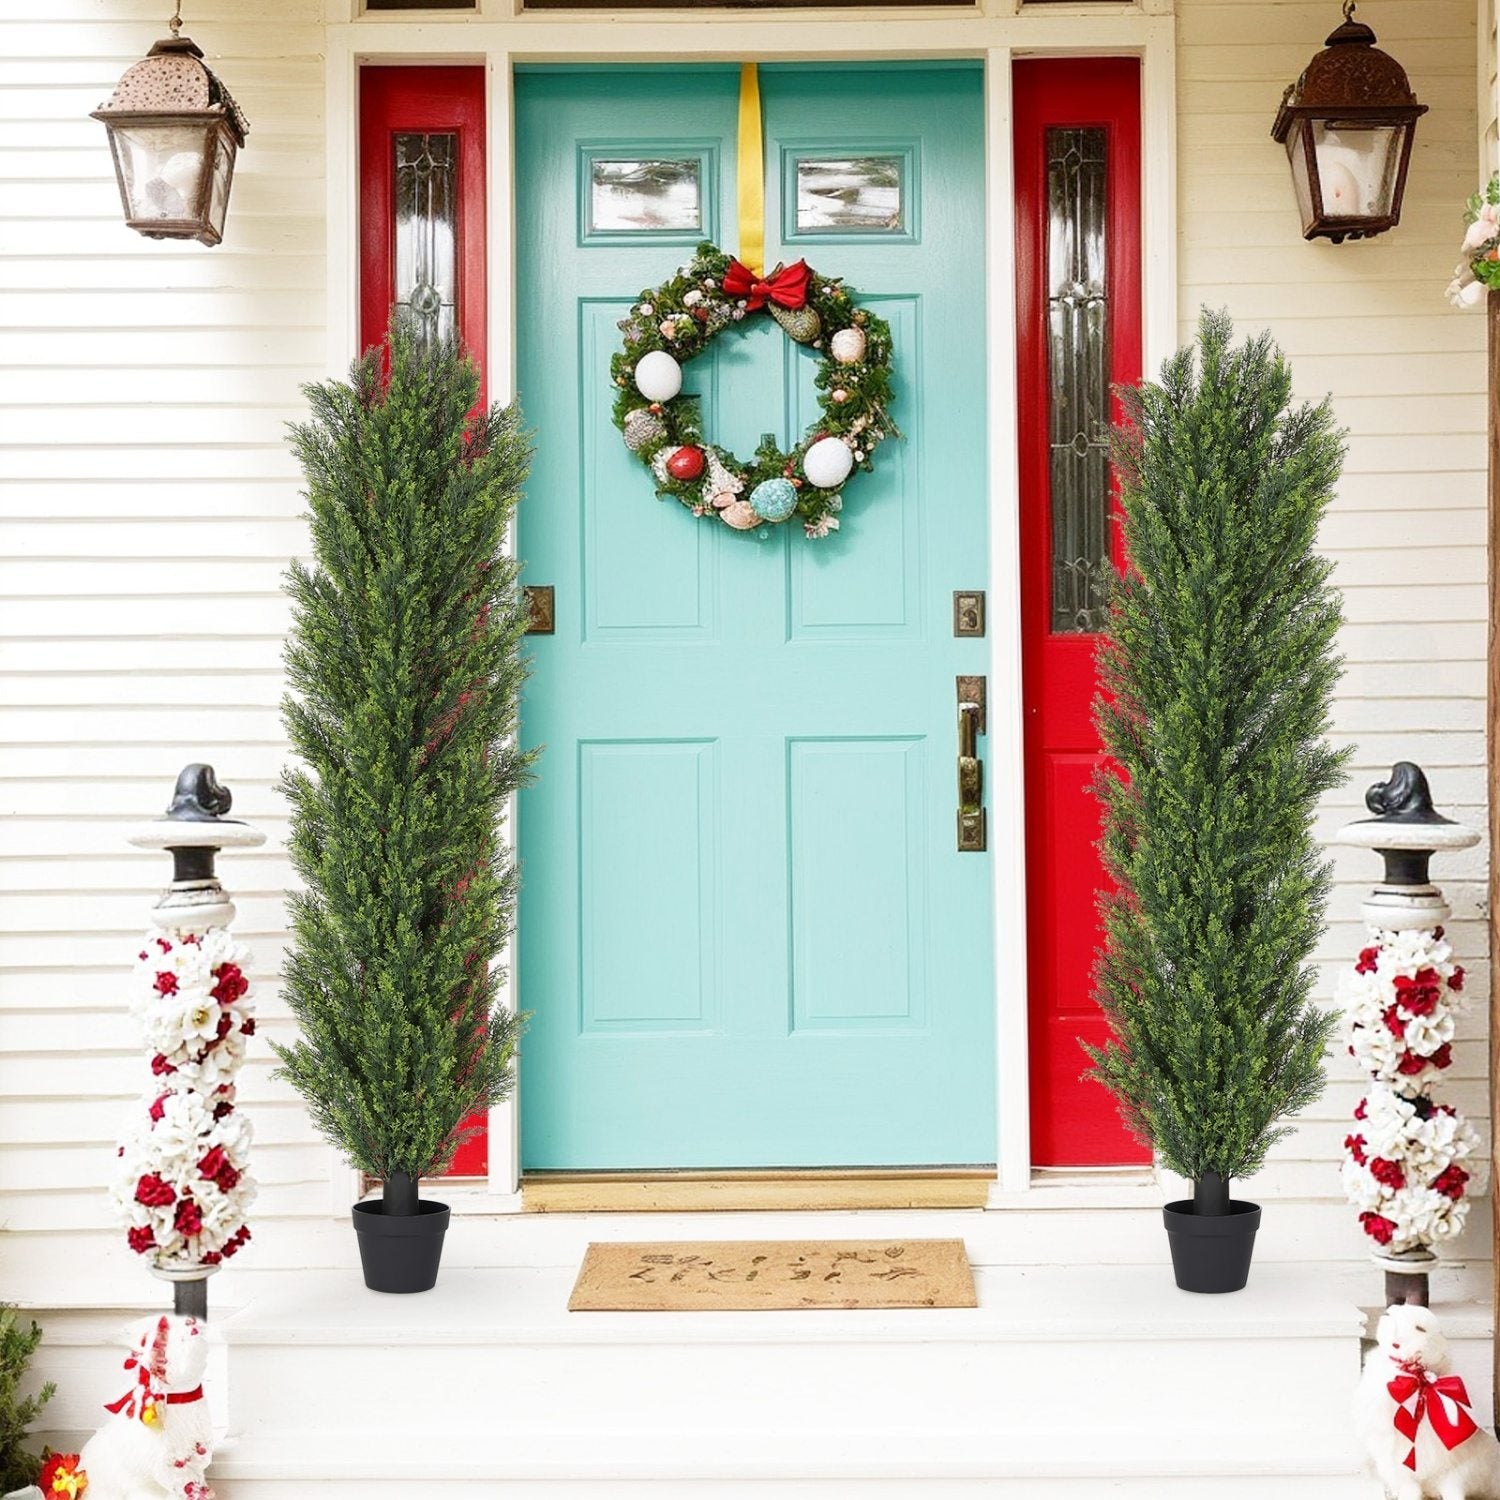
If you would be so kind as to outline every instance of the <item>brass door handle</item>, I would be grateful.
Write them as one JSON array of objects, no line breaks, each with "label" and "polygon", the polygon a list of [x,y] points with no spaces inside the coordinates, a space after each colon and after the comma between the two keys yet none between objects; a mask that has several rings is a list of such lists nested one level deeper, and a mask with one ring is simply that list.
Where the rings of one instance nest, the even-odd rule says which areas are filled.
[{"label": "brass door handle", "polygon": [[985,679],[981,677],[958,677],[957,682],[958,706],[958,788],[957,847],[960,852],[983,852],[987,846],[987,821],[983,801],[983,764],[978,755],[977,736],[985,731],[986,706]]}]

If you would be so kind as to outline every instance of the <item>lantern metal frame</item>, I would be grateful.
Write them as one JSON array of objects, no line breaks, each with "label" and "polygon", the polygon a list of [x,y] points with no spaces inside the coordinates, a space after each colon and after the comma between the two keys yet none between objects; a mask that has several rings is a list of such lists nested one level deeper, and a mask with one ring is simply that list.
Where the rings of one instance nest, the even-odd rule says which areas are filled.
[{"label": "lantern metal frame", "polygon": [[[237,154],[248,134],[248,122],[226,87],[203,61],[202,49],[181,34],[180,2],[169,24],[173,35],[155,42],[146,57],[125,72],[109,101],[90,114],[106,126],[127,227],[151,239],[191,239],[212,247],[221,242]],[[192,194],[183,194],[185,213],[175,217],[142,216],[132,194],[140,188],[133,183],[122,140],[134,131],[176,127],[202,132]],[[215,186],[221,164],[223,169],[222,205],[217,216]]]},{"label": "lantern metal frame", "polygon": [[[1402,66],[1377,46],[1373,29],[1354,18],[1355,0],[1344,0],[1343,19],[1297,80],[1286,88],[1270,134],[1286,148],[1295,178],[1300,149],[1309,197],[1310,217],[1304,216],[1303,238],[1326,238],[1336,243],[1379,235],[1399,224],[1417,121],[1429,107],[1418,102]],[[1402,132],[1387,211],[1379,214],[1339,215],[1326,211],[1314,127],[1318,123],[1331,127],[1342,125],[1363,129],[1384,125]]]}]

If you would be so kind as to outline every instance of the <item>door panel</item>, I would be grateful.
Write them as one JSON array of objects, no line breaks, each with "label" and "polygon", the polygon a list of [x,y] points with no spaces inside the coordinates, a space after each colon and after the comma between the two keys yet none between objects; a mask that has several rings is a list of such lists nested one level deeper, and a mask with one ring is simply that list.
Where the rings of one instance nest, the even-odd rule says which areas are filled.
[{"label": "door panel", "polygon": [[1088,1063],[1080,1042],[1100,1043],[1109,1032],[1092,994],[1092,966],[1103,936],[1096,903],[1104,879],[1097,850],[1101,811],[1089,787],[1102,756],[1092,714],[1104,575],[1121,561],[1107,448],[1109,427],[1119,414],[1111,388],[1140,378],[1139,64],[1131,58],[1018,62],[1014,71],[1017,226],[1023,658],[1032,1158],[1040,1166],[1144,1163],[1150,1155],[1127,1133],[1106,1090],[1081,1078]]},{"label": "door panel", "polygon": [[[768,261],[798,259],[847,278],[894,328],[898,387],[894,415],[908,439],[881,447],[876,471],[850,483],[841,533],[810,543],[795,526],[739,535],[662,501],[610,422],[615,323],[706,236],[733,245],[738,70],[687,67],[520,73],[516,85],[520,386],[538,453],[518,535],[530,582],[556,586],[557,634],[537,638],[523,715],[526,742],[547,745],[540,782],[523,795],[519,823],[524,870],[519,965],[522,1005],[533,1014],[521,1068],[522,1159],[528,1169],[984,1164],[996,1159],[989,857],[956,851],[956,674],[986,671],[986,642],[952,638],[951,591],[986,587],[981,73],[959,66],[915,69],[763,68]],[[815,356],[758,316],[687,367],[711,437],[747,455],[768,430],[786,444],[815,417]],[[591,219],[590,162],[646,159],[698,162],[703,232],[597,226]],[[861,155],[899,164],[904,213],[896,226],[796,228],[798,164]]]}]

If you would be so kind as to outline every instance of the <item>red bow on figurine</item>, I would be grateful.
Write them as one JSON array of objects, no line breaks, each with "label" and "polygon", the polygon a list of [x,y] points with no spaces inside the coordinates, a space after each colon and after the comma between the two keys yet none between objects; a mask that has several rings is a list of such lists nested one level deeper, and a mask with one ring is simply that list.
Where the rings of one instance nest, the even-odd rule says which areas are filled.
[{"label": "red bow on figurine", "polygon": [[758,277],[736,258],[731,259],[722,279],[722,290],[730,296],[746,298],[747,309],[753,311],[762,308],[768,300],[786,309],[799,309],[805,306],[811,271],[804,259],[788,267],[779,266],[765,277]]},{"label": "red bow on figurine", "polygon": [[1403,1372],[1388,1382],[1388,1391],[1397,1404],[1392,1424],[1412,1445],[1403,1466],[1416,1471],[1416,1438],[1424,1416],[1445,1449],[1452,1450],[1478,1430],[1469,1410],[1470,1401],[1462,1378],[1455,1375],[1440,1377],[1414,1361],[1402,1366]]}]

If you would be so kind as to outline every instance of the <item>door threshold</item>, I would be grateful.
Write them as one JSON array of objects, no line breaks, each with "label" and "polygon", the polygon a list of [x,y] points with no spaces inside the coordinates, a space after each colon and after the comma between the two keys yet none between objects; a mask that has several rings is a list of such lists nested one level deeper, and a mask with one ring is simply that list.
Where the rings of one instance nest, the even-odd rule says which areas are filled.
[{"label": "door threshold", "polygon": [[542,1213],[902,1209],[983,1209],[996,1174],[989,1168],[894,1169],[802,1169],[722,1171],[690,1170],[638,1172],[534,1172],[521,1178],[523,1210]]}]

